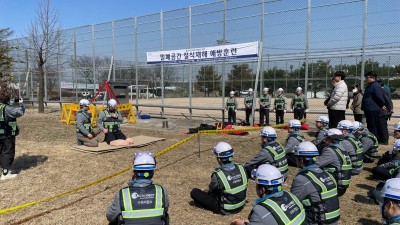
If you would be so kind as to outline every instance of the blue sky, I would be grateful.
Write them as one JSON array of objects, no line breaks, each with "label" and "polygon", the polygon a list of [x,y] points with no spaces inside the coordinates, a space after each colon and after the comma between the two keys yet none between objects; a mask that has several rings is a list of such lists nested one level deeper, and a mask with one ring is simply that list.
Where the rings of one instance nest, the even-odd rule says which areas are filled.
[{"label": "blue sky", "polygon": [[[190,5],[198,5],[214,1],[211,0],[130,0],[52,0],[52,6],[58,10],[63,28],[71,28],[81,26],[88,25],[137,16],[140,16],[189,6]],[[14,32],[14,37],[20,37],[25,36],[30,22],[35,19],[35,11],[37,7],[38,0],[0,0],[0,28],[11,28]]]}]

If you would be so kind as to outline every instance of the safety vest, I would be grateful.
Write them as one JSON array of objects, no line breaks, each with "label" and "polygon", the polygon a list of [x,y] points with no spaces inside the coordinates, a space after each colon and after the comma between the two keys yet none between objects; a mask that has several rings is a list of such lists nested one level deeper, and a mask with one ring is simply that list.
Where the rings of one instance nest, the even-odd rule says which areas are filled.
[{"label": "safety vest", "polygon": [[[320,133],[321,132],[325,134],[326,132],[327,134],[328,128],[326,127],[321,128],[323,129],[318,130],[318,131],[315,136],[315,138],[319,138],[318,137]],[[324,142],[321,143],[316,146],[319,151],[321,151],[325,146],[324,147]]]},{"label": "safety vest", "polygon": [[285,107],[285,102],[286,98],[282,95],[278,96],[275,97],[274,106],[276,110],[283,110],[287,107]]},{"label": "safety vest", "polygon": [[[120,130],[120,121],[119,123],[118,118],[115,118],[111,117],[111,114],[107,109],[103,111],[105,114],[105,119],[103,123],[103,126],[110,132],[116,132]],[[114,113],[118,115],[119,113],[116,109]]]},{"label": "safety vest", "polygon": [[293,137],[301,143],[301,142],[306,141],[305,137],[303,135],[294,133],[292,133],[288,134],[288,136],[287,140],[291,137]]},{"label": "safety vest", "polygon": [[235,104],[236,106],[235,102],[235,98],[233,97],[231,97],[227,99],[226,104],[228,109],[232,109],[235,110]]},{"label": "safety vest", "polygon": [[307,196],[302,202],[305,207],[306,214],[308,221],[310,221],[314,224],[330,224],[335,222],[340,219],[340,210],[339,201],[337,193],[337,185],[334,177],[330,174],[326,172],[318,173],[311,170],[306,170],[299,173],[307,178],[313,185],[317,190],[321,201],[316,202],[310,197],[312,196]]},{"label": "safety vest", "polygon": [[232,211],[237,210],[241,208],[245,205],[246,201],[246,194],[248,181],[247,180],[247,176],[243,165],[235,164],[235,168],[231,171],[227,171],[219,169],[215,171],[219,184],[222,184],[223,188],[220,198],[220,203],[222,207],[226,211]]},{"label": "safety vest", "polygon": [[395,160],[394,165],[394,167],[390,169],[389,168],[389,172],[392,176],[392,178],[395,178],[400,171],[400,160]]},{"label": "safety vest", "polygon": [[120,191],[121,207],[122,217],[125,221],[124,225],[137,225],[141,224],[162,225],[164,224],[165,204],[165,194],[163,189],[161,186],[153,184],[145,187],[129,187],[125,188]]},{"label": "safety vest", "polygon": [[285,150],[280,143],[276,142],[271,142],[273,143],[267,143],[263,148],[263,150],[267,151],[273,158],[273,162],[266,161],[262,163],[267,163],[272,165],[276,167],[281,173],[282,174],[284,174],[288,172],[288,166],[286,154]]},{"label": "safety vest", "polygon": [[325,169],[332,174],[335,178],[337,182],[338,187],[341,188],[348,188],[350,182],[352,169],[352,165],[351,160],[347,152],[342,150],[338,147],[333,145],[328,146],[334,151],[338,158],[340,162],[340,166],[339,168],[335,167],[331,164],[326,166]]},{"label": "safety vest", "polygon": [[273,196],[263,201],[259,204],[267,209],[272,214],[276,221],[278,225],[299,225],[306,224],[306,219],[305,211],[302,204],[297,198],[297,197],[290,193],[283,190],[283,195],[278,197]]},{"label": "safety vest", "polygon": [[[85,118],[84,122],[83,120],[83,125],[88,132],[91,133],[92,133],[93,128],[92,127],[91,120],[90,122],[91,115],[90,113],[84,110],[79,110],[77,114],[81,113]],[[78,134],[80,132],[78,128],[76,129]]]},{"label": "safety vest", "polygon": [[17,124],[16,118],[6,117],[6,115],[5,111],[6,105],[0,103],[0,137],[3,136],[17,136],[19,133],[19,128]]},{"label": "safety vest", "polygon": [[245,104],[248,105],[252,105],[253,103],[253,96],[246,96],[244,102],[245,100]]},{"label": "safety vest", "polygon": [[299,94],[301,95],[296,95],[293,100],[293,108],[305,108],[305,99],[304,94]]},{"label": "safety vest", "polygon": [[393,217],[385,222],[384,224],[389,225],[400,225],[400,215],[397,215]]},{"label": "safety vest", "polygon": [[375,159],[379,158],[378,153],[378,148],[379,144],[377,138],[372,133],[368,132],[369,133],[362,133],[359,137],[359,141],[362,138],[368,138],[372,140],[374,144],[373,146],[368,149],[365,153],[366,156],[370,158]]},{"label": "safety vest", "polygon": [[267,106],[270,105],[270,99],[271,99],[270,95],[261,95],[259,99],[259,101],[263,104],[261,105],[265,105],[265,107],[264,106],[260,106],[260,108],[265,108],[269,107]]},{"label": "safety vest", "polygon": [[353,169],[361,168],[363,165],[363,148],[362,143],[354,138],[353,137],[347,136],[346,138],[345,136],[345,140],[349,141],[353,147],[355,151],[355,154],[349,154],[349,156],[351,160]]}]

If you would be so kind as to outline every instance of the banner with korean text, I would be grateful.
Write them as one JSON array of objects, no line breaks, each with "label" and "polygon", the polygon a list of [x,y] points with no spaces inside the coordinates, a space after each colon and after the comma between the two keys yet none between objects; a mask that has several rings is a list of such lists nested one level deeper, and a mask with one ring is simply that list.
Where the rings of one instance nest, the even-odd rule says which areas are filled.
[{"label": "banner with korean text", "polygon": [[248,43],[234,44],[226,45],[222,45],[209,47],[186,49],[165,51],[147,52],[147,64],[168,64],[187,63],[191,63],[209,61],[220,61],[225,60],[242,58],[257,57],[259,49],[258,46],[258,42],[252,42]]}]

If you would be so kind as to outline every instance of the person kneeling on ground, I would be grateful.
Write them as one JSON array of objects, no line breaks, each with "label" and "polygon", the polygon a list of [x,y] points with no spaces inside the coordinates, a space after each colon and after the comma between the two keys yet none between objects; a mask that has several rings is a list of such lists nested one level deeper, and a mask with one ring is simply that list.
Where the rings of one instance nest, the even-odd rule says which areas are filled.
[{"label": "person kneeling on ground", "polygon": [[124,224],[137,225],[149,224],[156,225],[169,225],[169,219],[168,210],[169,204],[168,195],[166,189],[159,185],[153,184],[152,178],[156,167],[156,162],[151,152],[139,152],[135,154],[133,166],[133,174],[132,181],[128,182],[128,187],[124,188],[117,192],[113,201],[107,210],[106,215],[110,225]]},{"label": "person kneeling on ground", "polygon": [[305,212],[303,205],[297,198],[296,196],[289,192],[282,190],[282,183],[284,182],[284,178],[277,168],[271,165],[264,164],[264,165],[259,166],[255,174],[257,193],[259,197],[253,205],[253,209],[247,219],[236,219],[230,224],[235,225],[259,225],[263,224],[274,225],[284,224],[303,225],[307,224]]},{"label": "person kneeling on ground", "polygon": [[91,122],[91,116],[92,116],[89,110],[90,103],[87,99],[83,99],[79,101],[80,106],[80,110],[76,115],[76,127],[77,133],[78,145],[84,145],[90,147],[96,147],[98,146],[98,142],[95,138],[101,131],[97,128],[93,128]]},{"label": "person kneeling on ground", "polygon": [[315,164],[322,169],[332,174],[336,180],[338,188],[338,197],[342,196],[346,191],[350,184],[352,169],[352,165],[350,157],[346,151],[340,143],[341,140],[343,140],[343,135],[341,131],[335,128],[330,128],[327,133],[327,137],[325,139],[325,144],[326,146],[323,150],[320,156],[316,161]]},{"label": "person kneeling on ground", "polygon": [[372,172],[375,178],[382,180],[385,180],[396,177],[396,176],[400,177],[399,170],[400,172],[400,140],[396,140],[396,141],[393,146],[392,152],[395,156],[395,158],[388,162],[373,168]]},{"label": "person kneeling on ground", "polygon": [[379,148],[377,137],[376,139],[375,135],[370,132],[369,132],[368,128],[365,128],[363,124],[357,121],[356,121],[354,122],[353,123],[353,129],[354,127],[353,133],[356,138],[362,143],[363,149],[363,162],[366,163],[373,163],[378,157],[378,146]]},{"label": "person kneeling on ground", "polygon": [[197,188],[193,189],[190,194],[195,203],[215,213],[223,214],[236,213],[240,212],[243,208],[246,202],[246,196],[248,180],[244,167],[239,164],[234,164],[232,160],[234,152],[231,146],[225,142],[219,142],[213,149],[213,153],[214,153],[220,166],[216,170],[212,175],[208,191],[203,191]]},{"label": "person kneeling on ground", "polygon": [[123,134],[119,125],[123,122],[123,118],[120,112],[116,110],[117,104],[116,100],[110,99],[105,110],[100,113],[97,124],[99,128],[105,135],[105,140],[109,145],[118,146],[123,146],[133,144],[132,138],[128,138]]},{"label": "person kneeling on ground", "polygon": [[302,133],[301,135],[300,129],[301,127],[301,123],[298,119],[294,119],[289,121],[288,126],[288,134],[287,138],[285,142],[285,151],[287,155],[287,157],[288,165],[291,166],[296,167],[296,161],[293,155],[295,146],[299,145],[302,142],[306,140]]},{"label": "person kneeling on ground", "polygon": [[[388,162],[392,160],[396,157],[390,149],[389,151],[385,152],[380,159],[379,159],[377,164],[380,165]],[[395,140],[396,140],[400,139],[400,122],[398,122],[394,124],[394,131],[393,136]]]},{"label": "person kneeling on ground", "polygon": [[251,177],[252,172],[256,169],[263,164],[270,164],[278,168],[278,169],[283,175],[286,180],[289,174],[288,170],[288,166],[287,159],[285,151],[283,147],[280,143],[276,142],[277,135],[275,129],[269,126],[263,128],[260,132],[261,140],[261,149],[259,153],[252,159],[248,161],[245,165],[246,170],[248,177]]},{"label": "person kneeling on ground", "polygon": [[334,225],[338,224],[340,217],[339,199],[337,193],[337,185],[333,176],[329,173],[324,171],[315,164],[316,158],[319,154],[317,147],[312,142],[305,141],[296,146],[295,153],[297,165],[300,169],[300,170],[294,178],[292,183],[291,192],[302,202],[306,212],[306,216],[307,220],[310,225]]}]

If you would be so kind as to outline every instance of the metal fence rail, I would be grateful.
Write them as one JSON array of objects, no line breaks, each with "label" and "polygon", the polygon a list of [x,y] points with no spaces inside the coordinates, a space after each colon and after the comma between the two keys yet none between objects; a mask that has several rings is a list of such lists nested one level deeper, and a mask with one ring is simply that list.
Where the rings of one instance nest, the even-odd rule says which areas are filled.
[{"label": "metal fence rail", "polygon": [[[309,98],[323,98],[325,93],[331,88],[330,79],[333,72],[340,69],[347,73],[346,82],[350,90],[356,84],[363,84],[363,72],[374,69],[392,89],[394,97],[400,97],[400,77],[400,38],[399,19],[400,5],[397,1],[387,0],[296,0],[223,0],[178,9],[64,30],[64,40],[59,43],[61,49],[66,49],[50,60],[46,68],[46,99],[61,101],[78,101],[82,96],[82,92],[94,93],[103,80],[107,79],[111,61],[114,61],[111,80],[128,82],[133,85],[132,103],[144,113],[151,113],[153,108],[160,108],[162,113],[168,114],[172,108],[186,110],[185,117],[199,116],[221,118],[225,95],[233,90],[239,94],[255,85],[255,78],[257,59],[193,64],[165,65],[146,65],[146,52],[180,49],[259,41],[263,44],[261,75],[258,90],[268,86],[272,91],[282,87],[289,98],[293,96],[295,88],[300,86],[308,92]],[[20,91],[33,102],[36,98],[38,84],[34,61],[36,57],[29,47],[25,49],[21,46],[29,46],[29,38],[21,38],[9,42],[16,47],[11,54],[15,58],[14,81],[26,88]],[[198,98],[211,98],[207,102]],[[318,108],[313,108],[317,112],[325,112]],[[240,107],[244,103],[239,99]],[[170,103],[169,99],[177,99]],[[205,108],[214,110],[207,112]]]}]

